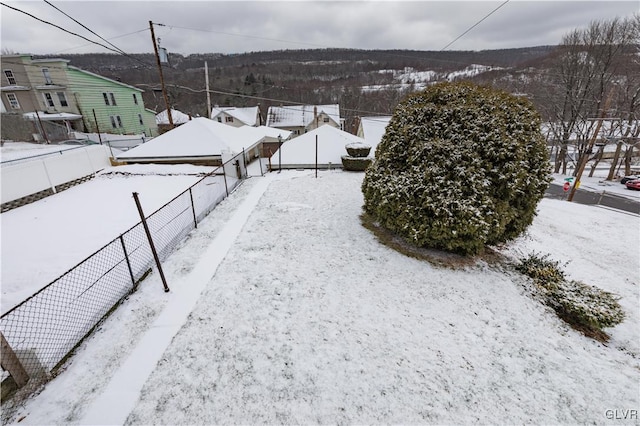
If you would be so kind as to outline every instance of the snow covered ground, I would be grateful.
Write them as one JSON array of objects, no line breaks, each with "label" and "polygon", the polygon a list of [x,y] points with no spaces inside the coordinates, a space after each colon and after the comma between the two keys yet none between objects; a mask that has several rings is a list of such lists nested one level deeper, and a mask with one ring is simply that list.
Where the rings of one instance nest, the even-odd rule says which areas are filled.
[{"label": "snow covered ground", "polygon": [[2,237],[1,278],[1,309],[5,312],[54,280],[94,252],[140,221],[140,217],[132,197],[132,192],[138,192],[144,211],[148,215],[201,179],[203,174],[210,172],[215,168],[186,165],[157,166],[151,165],[133,165],[108,168],[98,173],[94,179],[28,205],[4,213],[0,216]]},{"label": "snow covered ground", "polygon": [[608,423],[607,410],[637,410],[640,405],[640,315],[639,311],[640,217],[596,207],[545,199],[539,204],[539,214],[526,235],[501,250],[513,258],[537,250],[565,263],[568,276],[617,293],[628,318],[609,332],[612,341],[605,345],[585,337],[567,326],[529,293],[527,281],[504,266],[481,263],[456,269],[440,267],[398,253],[382,244],[360,224],[362,174],[323,170],[315,180],[313,171],[287,171],[249,179],[215,209],[163,265],[172,292],[164,293],[156,272],[80,347],[61,373],[41,393],[15,409],[2,407],[11,424],[83,424],[89,420],[133,424],[382,423],[494,423]]}]

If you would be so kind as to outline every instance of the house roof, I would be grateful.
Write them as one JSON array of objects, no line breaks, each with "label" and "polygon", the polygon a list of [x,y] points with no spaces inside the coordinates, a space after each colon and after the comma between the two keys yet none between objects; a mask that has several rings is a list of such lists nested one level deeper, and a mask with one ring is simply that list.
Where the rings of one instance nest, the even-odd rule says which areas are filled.
[{"label": "house roof", "polygon": [[305,127],[311,123],[314,119],[314,108],[319,116],[322,113],[326,114],[337,123],[340,123],[339,104],[333,104],[331,105],[305,105],[279,106],[272,106],[268,109],[266,125],[272,127]]},{"label": "house roof", "polygon": [[[190,116],[180,111],[171,108],[171,113],[172,119],[174,124],[183,124],[191,120]],[[166,109],[155,115],[157,125],[158,124],[169,124],[168,114]]]},{"label": "house roof", "polygon": [[271,156],[271,162],[273,167],[277,167],[279,159],[283,168],[300,167],[309,167],[315,165],[316,159],[316,151],[315,147],[316,135],[318,142],[318,165],[327,165],[331,163],[337,166],[341,166],[341,157],[347,153],[345,146],[352,143],[365,143],[364,139],[331,126],[320,126],[320,127],[295,138],[287,141]]},{"label": "house roof", "polygon": [[272,137],[271,133],[275,131],[288,137],[290,133],[275,129],[269,129],[264,126],[256,127],[243,126],[238,128],[220,123],[204,117],[198,117],[120,155],[117,159],[149,159],[207,157],[220,156],[223,150],[238,153],[252,148],[266,137]]},{"label": "house roof", "polygon": [[138,159],[194,157],[205,157],[220,156],[222,151],[231,149],[226,140],[220,136],[218,128],[220,124],[202,117],[194,119],[163,134],[145,143],[118,155],[117,159]]},{"label": "house roof", "polygon": [[211,117],[212,119],[216,118],[220,114],[224,113],[235,118],[239,120],[246,125],[250,126],[254,126],[258,124],[257,117],[258,119],[259,108],[258,106],[252,107],[246,107],[242,108],[236,107],[221,107],[217,106],[212,108]]},{"label": "house roof", "polygon": [[367,144],[371,146],[372,150],[371,152],[374,153],[384,134],[387,126],[392,116],[373,116],[371,117],[361,117],[360,121],[360,125],[362,129],[362,134]]}]

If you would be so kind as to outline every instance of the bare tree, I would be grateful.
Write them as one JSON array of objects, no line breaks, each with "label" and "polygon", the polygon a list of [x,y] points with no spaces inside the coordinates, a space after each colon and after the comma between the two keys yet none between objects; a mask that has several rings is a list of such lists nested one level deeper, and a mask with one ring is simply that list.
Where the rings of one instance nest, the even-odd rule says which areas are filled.
[{"label": "bare tree", "polygon": [[[617,18],[609,21],[594,21],[585,29],[577,29],[564,36],[562,41],[554,55],[554,65],[549,71],[548,87],[549,111],[549,128],[554,139],[559,145],[559,151],[556,157],[555,173],[559,172],[561,167],[566,174],[569,146],[573,145],[575,149],[576,174],[582,162],[586,162],[592,154],[594,131],[602,128],[595,119],[606,119],[610,111],[604,111],[605,100],[609,97],[616,98],[619,91],[627,89],[630,80],[622,78],[628,69],[628,63],[633,58],[637,61],[638,43],[637,15],[632,18],[621,19]],[[620,108],[612,104],[614,111]]]}]

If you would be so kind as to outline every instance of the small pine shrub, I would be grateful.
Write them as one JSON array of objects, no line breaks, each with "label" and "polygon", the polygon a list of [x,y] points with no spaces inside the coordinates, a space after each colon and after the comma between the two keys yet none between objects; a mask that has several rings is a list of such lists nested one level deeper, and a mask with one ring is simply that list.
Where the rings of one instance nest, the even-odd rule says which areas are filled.
[{"label": "small pine shrub", "polygon": [[368,156],[371,150],[371,146],[367,145],[363,143],[352,143],[345,146],[349,156],[354,157],[363,158]]},{"label": "small pine shrub", "polygon": [[516,268],[520,272],[530,277],[541,291],[546,304],[553,308],[564,321],[592,336],[600,336],[604,333],[599,333],[603,328],[615,326],[624,320],[625,315],[617,299],[613,294],[579,281],[571,280],[566,280],[565,275],[560,266],[559,262],[551,260],[548,255],[541,255],[534,253],[520,261]]},{"label": "small pine shrub", "polygon": [[565,280],[565,275],[560,266],[560,262],[551,260],[549,255],[539,255],[534,253],[520,261],[520,263],[515,268],[520,272],[532,278],[537,284],[549,289],[553,286]]},{"label": "small pine shrub", "polygon": [[625,315],[616,298],[613,294],[579,281],[573,280],[569,281],[563,281],[549,292],[548,297],[553,308],[558,312],[559,316],[569,323],[589,328],[600,329],[617,325],[624,320]]},{"label": "small pine shrub", "polygon": [[373,160],[372,158],[364,157],[342,156],[341,159],[344,169],[350,171],[365,171],[369,166]]}]

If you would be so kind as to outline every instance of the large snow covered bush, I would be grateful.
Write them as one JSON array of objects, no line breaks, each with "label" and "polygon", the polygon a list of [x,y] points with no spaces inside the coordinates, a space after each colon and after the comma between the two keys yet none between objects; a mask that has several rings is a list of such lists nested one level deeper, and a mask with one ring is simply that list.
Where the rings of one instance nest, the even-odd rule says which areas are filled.
[{"label": "large snow covered bush", "polygon": [[465,83],[441,83],[409,96],[399,104],[376,151],[376,159],[366,172],[362,186],[365,202],[363,210],[382,226],[400,235],[417,246],[435,248],[465,254],[478,254],[485,246],[505,242],[519,236],[533,220],[537,204],[543,196],[549,182],[550,166],[538,115],[529,100],[489,88]]}]

